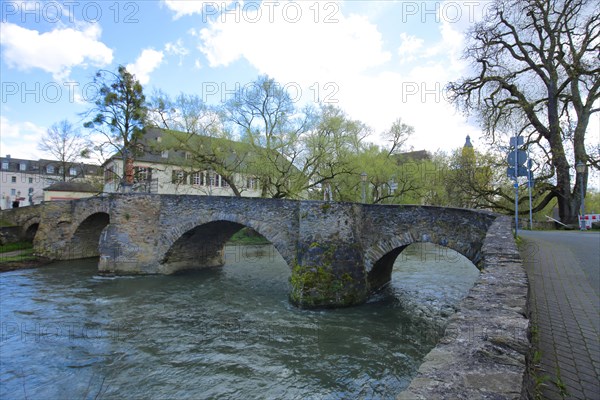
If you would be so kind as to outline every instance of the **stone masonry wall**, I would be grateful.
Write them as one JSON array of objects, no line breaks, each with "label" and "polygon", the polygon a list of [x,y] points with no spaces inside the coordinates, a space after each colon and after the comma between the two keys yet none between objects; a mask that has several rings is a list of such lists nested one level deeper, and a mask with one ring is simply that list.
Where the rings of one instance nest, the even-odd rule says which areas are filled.
[{"label": "stone masonry wall", "polygon": [[11,232],[10,237],[7,237],[7,242],[12,242],[25,239],[28,229],[34,224],[38,224],[40,221],[40,214],[43,208],[43,205],[34,205],[36,206],[31,206],[9,209],[0,211],[0,220],[4,223],[19,228],[17,229],[10,229]]},{"label": "stone masonry wall", "polygon": [[529,322],[526,316],[528,282],[512,233],[511,217],[498,217],[489,230],[482,248],[482,271],[480,277],[465,299],[459,305],[459,310],[450,319],[443,337],[435,348],[426,356],[415,377],[407,389],[398,396],[398,400],[437,399],[520,399],[526,367],[526,355],[529,349],[528,331]]},{"label": "stone masonry wall", "polygon": [[[225,242],[213,243],[218,238],[234,232],[235,225],[250,227],[269,240],[289,264],[294,261],[298,228],[298,210],[299,202],[285,200],[198,196],[184,196],[144,194],[110,195],[110,224],[100,239],[100,255],[99,270],[106,273],[129,274],[170,274],[180,270],[199,266],[199,262],[208,260],[207,266],[218,265],[220,257],[217,253]],[[195,252],[194,257],[182,253]]]}]

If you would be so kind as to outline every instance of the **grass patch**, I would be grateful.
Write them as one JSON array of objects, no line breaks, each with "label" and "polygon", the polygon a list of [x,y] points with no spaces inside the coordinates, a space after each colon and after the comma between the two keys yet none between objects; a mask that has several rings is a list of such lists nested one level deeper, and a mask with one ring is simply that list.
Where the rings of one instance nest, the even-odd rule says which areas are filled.
[{"label": "grass patch", "polygon": [[3,245],[0,246],[0,253],[12,252],[13,251],[32,249],[33,247],[33,242],[22,241],[20,242],[10,243]]},{"label": "grass patch", "polygon": [[0,263],[19,262],[24,261],[28,261],[37,259],[38,257],[34,256],[33,253],[33,248],[30,248],[25,250],[21,253],[17,255],[8,257],[5,257],[0,255]]},{"label": "grass patch", "polygon": [[261,245],[272,244],[268,240],[259,234],[255,231],[249,228],[243,228],[232,236],[229,241],[230,244],[245,245]]}]

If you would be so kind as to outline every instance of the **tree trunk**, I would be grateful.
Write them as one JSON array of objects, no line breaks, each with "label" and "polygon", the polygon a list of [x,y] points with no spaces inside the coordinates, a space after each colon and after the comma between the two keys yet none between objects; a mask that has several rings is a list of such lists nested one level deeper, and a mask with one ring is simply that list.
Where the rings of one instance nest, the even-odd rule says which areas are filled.
[{"label": "tree trunk", "polygon": [[568,189],[562,192],[557,196],[558,200],[558,204],[559,218],[564,224],[571,225],[579,225],[578,215],[580,202],[579,199],[580,196],[572,195]]}]

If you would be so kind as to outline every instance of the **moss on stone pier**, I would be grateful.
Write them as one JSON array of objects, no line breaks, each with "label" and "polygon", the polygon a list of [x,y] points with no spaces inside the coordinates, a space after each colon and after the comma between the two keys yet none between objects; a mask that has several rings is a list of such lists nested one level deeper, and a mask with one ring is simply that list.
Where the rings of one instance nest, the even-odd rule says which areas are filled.
[{"label": "moss on stone pier", "polygon": [[355,280],[349,272],[336,273],[335,269],[333,265],[335,260],[337,247],[333,245],[322,245],[312,242],[308,251],[312,255],[311,259],[320,259],[320,264],[314,263],[306,265],[294,264],[290,281],[291,285],[290,300],[293,304],[303,308],[324,308],[350,306],[364,302],[364,291],[362,285],[356,285]]}]

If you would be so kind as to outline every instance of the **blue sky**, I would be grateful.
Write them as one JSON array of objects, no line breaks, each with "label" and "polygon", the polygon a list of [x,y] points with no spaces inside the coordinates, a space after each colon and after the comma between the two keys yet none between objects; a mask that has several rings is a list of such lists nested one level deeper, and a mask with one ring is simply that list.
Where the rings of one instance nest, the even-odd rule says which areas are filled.
[{"label": "blue sky", "polygon": [[126,65],[142,83],[147,97],[157,88],[175,96],[181,92],[201,95],[209,103],[215,104],[234,90],[255,80],[259,74],[267,74],[297,93],[299,103],[334,102],[351,116],[364,122],[373,129],[372,141],[380,143],[379,136],[398,118],[415,127],[415,135],[409,142],[415,149],[448,150],[462,146],[468,133],[483,150],[480,130],[445,101],[441,90],[446,83],[468,73],[467,64],[460,60],[464,44],[464,33],[470,24],[480,19],[489,3],[474,1],[312,1],[291,2],[285,1],[244,2],[183,0],[129,1],[36,1],[2,2],[2,13],[0,43],[2,52],[1,71],[2,88],[0,153],[23,158],[43,157],[36,147],[40,137],[50,125],[64,118],[81,126],[80,114],[88,108],[82,88],[88,88],[97,69],[115,70],[119,64]]}]

